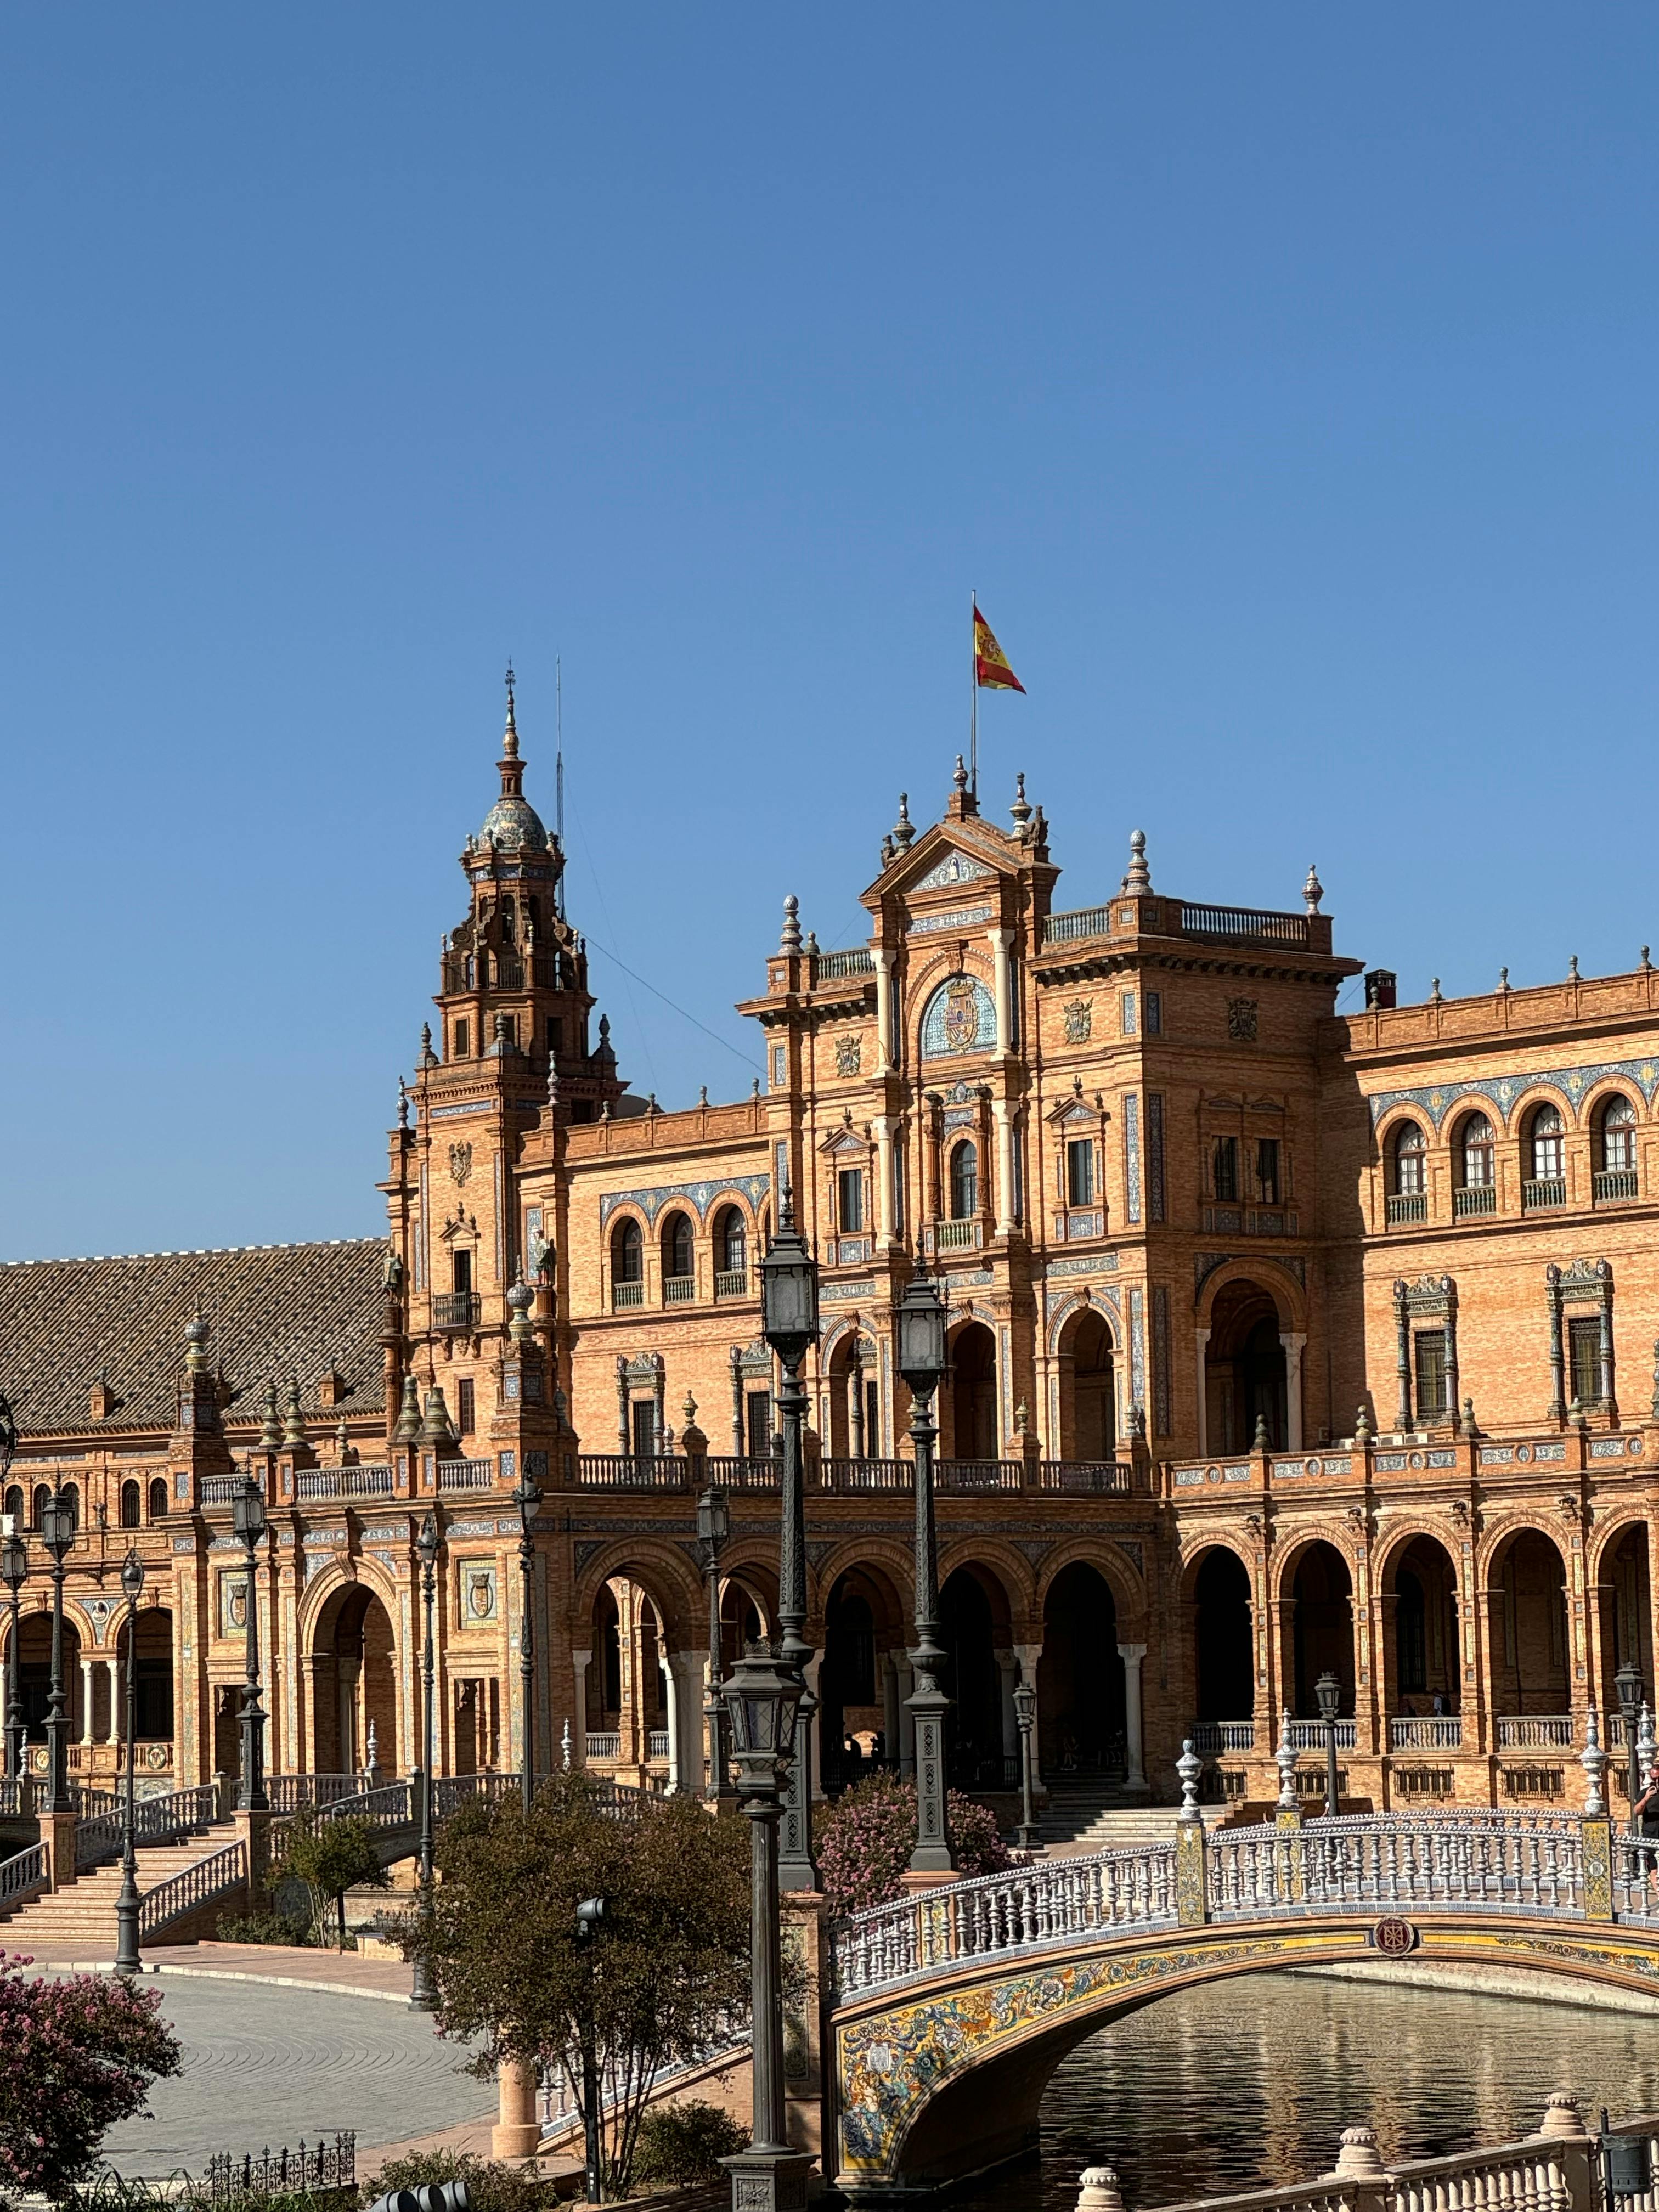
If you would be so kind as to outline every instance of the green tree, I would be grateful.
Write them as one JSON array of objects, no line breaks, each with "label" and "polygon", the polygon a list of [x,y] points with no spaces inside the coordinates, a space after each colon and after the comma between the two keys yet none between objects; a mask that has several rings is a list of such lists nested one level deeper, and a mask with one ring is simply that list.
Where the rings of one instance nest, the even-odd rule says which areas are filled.
[{"label": "green tree", "polygon": [[330,1904],[337,1909],[339,1947],[343,1952],[345,1944],[344,1897],[346,1891],[358,1887],[388,1887],[388,1877],[379,1859],[372,1823],[360,1816],[328,1819],[307,1808],[295,1816],[286,1832],[286,1860],[289,1871],[307,1887],[311,1899],[313,1940],[325,1942]]},{"label": "green tree", "polygon": [[[429,1955],[439,1993],[438,2026],[448,2036],[482,2039],[471,2070],[488,2078],[504,2058],[565,2076],[586,2120],[580,2048],[585,2031],[592,2036],[602,2094],[613,2100],[603,2130],[606,2185],[621,2193],[629,2185],[644,2103],[657,2069],[708,2051],[747,2004],[749,1987],[749,1824],[714,1819],[691,1797],[627,1801],[616,1811],[585,1775],[557,1775],[542,1789],[527,1816],[519,1798],[465,1803],[440,1832],[430,1931],[416,1910],[399,1927],[406,1952]],[[595,1896],[605,1900],[603,1923],[587,1942],[577,1938],[577,1905]]]}]

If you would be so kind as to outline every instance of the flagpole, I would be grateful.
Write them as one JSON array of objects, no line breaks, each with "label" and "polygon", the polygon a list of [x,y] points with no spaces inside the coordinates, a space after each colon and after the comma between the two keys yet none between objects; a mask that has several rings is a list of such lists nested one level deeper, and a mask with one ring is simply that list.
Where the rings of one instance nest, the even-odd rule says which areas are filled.
[{"label": "flagpole", "polygon": [[975,800],[977,797],[977,739],[976,720],[977,694],[976,653],[976,590],[970,592],[970,768],[969,789]]},{"label": "flagpole", "polygon": [[562,753],[562,656],[556,656],[556,836],[561,865],[557,884],[557,910],[562,918],[565,911],[563,877],[564,846],[564,777]]}]

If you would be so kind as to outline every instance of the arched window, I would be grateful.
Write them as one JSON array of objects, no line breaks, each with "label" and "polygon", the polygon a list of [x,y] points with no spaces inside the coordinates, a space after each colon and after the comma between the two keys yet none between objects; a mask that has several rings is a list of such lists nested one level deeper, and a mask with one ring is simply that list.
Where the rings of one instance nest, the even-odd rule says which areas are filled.
[{"label": "arched window", "polygon": [[51,1494],[49,1487],[45,1485],[37,1485],[33,1490],[32,1504],[31,1528],[37,1532],[44,1529],[46,1508]]},{"label": "arched window", "polygon": [[722,1272],[744,1272],[747,1265],[747,1231],[745,1219],[738,1206],[726,1206],[718,1217],[715,1227],[716,1266]]},{"label": "arched window", "polygon": [[690,1216],[676,1211],[665,1224],[662,1235],[663,1272],[665,1279],[684,1279],[694,1274],[693,1231]]},{"label": "arched window", "polygon": [[1534,1110],[1528,1127],[1528,1145],[1532,1178],[1540,1181],[1555,1181],[1563,1178],[1565,1170],[1564,1133],[1561,1114],[1555,1105],[1547,1103]]},{"label": "arched window", "polygon": [[168,1509],[168,1492],[166,1476],[157,1475],[151,1479],[149,1485],[148,1510],[151,1522],[166,1518]]},{"label": "arched window", "polygon": [[21,1530],[24,1518],[23,1494],[20,1486],[10,1486],[4,1492],[3,1510],[14,1530]]},{"label": "arched window", "polygon": [[1614,1094],[1601,1103],[1597,1111],[1596,1122],[1600,1169],[1607,1175],[1633,1175],[1636,1170],[1636,1110],[1631,1101],[1622,1094]]},{"label": "arched window", "polygon": [[141,1489],[138,1480],[130,1478],[121,1483],[119,1502],[119,1525],[125,1529],[138,1528],[141,1524]]},{"label": "arched window", "polygon": [[1423,1129],[1415,1121],[1408,1121],[1401,1124],[1392,1139],[1395,1194],[1401,1196],[1419,1195],[1426,1190],[1426,1144]]},{"label": "arched window", "polygon": [[618,1224],[611,1240],[612,1273],[614,1282],[619,1285],[636,1285],[643,1280],[643,1256],[641,1232],[638,1222],[630,1217]]},{"label": "arched window", "polygon": [[72,1526],[78,1530],[81,1524],[81,1505],[78,1485],[72,1482],[63,1486],[61,1492],[62,1500],[69,1513]]},{"label": "arched window", "polygon": [[1494,1180],[1494,1134],[1491,1121],[1483,1112],[1468,1115],[1462,1125],[1457,1153],[1462,1184],[1469,1189],[1491,1188]]},{"label": "arched window", "polygon": [[951,1154],[950,1164],[950,1194],[951,1218],[958,1220],[969,1219],[978,1210],[978,1175],[976,1146],[970,1140],[965,1140],[958,1144]]}]

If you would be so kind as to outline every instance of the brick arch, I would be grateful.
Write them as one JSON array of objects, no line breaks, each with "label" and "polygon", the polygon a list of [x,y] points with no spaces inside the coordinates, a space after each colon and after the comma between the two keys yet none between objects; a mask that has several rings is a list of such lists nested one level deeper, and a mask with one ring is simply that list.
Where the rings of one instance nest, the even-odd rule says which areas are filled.
[{"label": "brick arch", "polygon": [[1067,1295],[1055,1309],[1048,1323],[1047,1346],[1051,1355],[1059,1353],[1060,1335],[1081,1311],[1091,1310],[1098,1314],[1107,1328],[1115,1354],[1123,1351],[1123,1322],[1115,1293],[1106,1286],[1086,1285]]},{"label": "brick arch", "polygon": [[966,1535],[943,1544],[937,1570],[939,1589],[959,1568],[978,1569],[999,1584],[1016,1641],[1030,1640],[1019,1635],[1022,1622],[1041,1621],[1041,1613],[1035,1608],[1035,1576],[1029,1563],[1013,1545],[1000,1539]]},{"label": "brick arch", "polygon": [[[571,1619],[580,1631],[590,1620],[601,1585],[619,1577],[637,1583],[656,1607],[665,1632],[682,1639],[677,1648],[685,1648],[690,1631],[699,1626],[706,1636],[707,1597],[704,1584],[688,1558],[668,1540],[653,1537],[632,1538],[621,1534],[607,1542],[583,1570],[572,1593]],[[729,1551],[722,1559],[723,1574],[732,1571]]]},{"label": "brick arch", "polygon": [[1582,1093],[1578,1104],[1579,1126],[1586,1132],[1593,1129],[1597,1111],[1613,1096],[1623,1097],[1634,1107],[1639,1122],[1653,1122],[1655,1113],[1639,1083],[1629,1076],[1608,1075],[1599,1078]]},{"label": "brick arch", "polygon": [[[349,1562],[333,1559],[313,1578],[308,1578],[296,1609],[295,1631],[301,1652],[311,1651],[320,1619],[331,1599],[349,1589],[364,1588],[381,1603],[392,1623],[395,1649],[399,1640],[399,1618],[395,1583],[380,1565],[359,1559]],[[270,1656],[267,1653],[261,1662],[269,1666]]]},{"label": "brick arch", "polygon": [[[906,1042],[912,1054],[911,1066],[947,1066],[954,1060],[972,1060],[982,1048],[977,1044],[971,1051],[928,1063],[922,1057],[922,1038],[927,1016],[935,993],[955,975],[961,974],[982,987],[994,999],[994,969],[989,954],[971,940],[963,960],[958,964],[953,950],[941,948],[910,975],[906,988]],[[963,933],[970,940],[981,939],[983,925],[975,925]],[[989,1058],[994,1048],[994,1038],[982,1041],[983,1055]],[[930,1079],[927,1088],[939,1087],[936,1081]],[[955,939],[946,939],[953,949]]]},{"label": "brick arch", "polygon": [[[1423,1539],[1437,1543],[1449,1559],[1460,1596],[1467,1594],[1462,1550],[1462,1538],[1455,1526],[1419,1515],[1399,1524],[1390,1521],[1385,1537],[1378,1541],[1373,1551],[1373,1583],[1378,1592],[1386,1590],[1389,1574],[1412,1543]],[[1472,1571],[1475,1564],[1472,1556],[1470,1565]]]},{"label": "brick arch", "polygon": [[1521,1504],[1486,1525],[1474,1554],[1475,1594],[1482,1598],[1491,1594],[1492,1571],[1516,1536],[1528,1533],[1537,1534],[1554,1548],[1561,1563],[1564,1588],[1571,1586],[1571,1544],[1551,1526],[1549,1515]]},{"label": "brick arch", "polygon": [[1044,1618],[1048,1597],[1054,1582],[1069,1566],[1082,1562],[1099,1571],[1112,1592],[1120,1639],[1127,1642],[1146,1640],[1148,1626],[1148,1597],[1144,1580],[1119,1547],[1103,1536],[1088,1536],[1058,1545],[1040,1564],[1033,1601],[1034,1617],[1040,1621]]},{"label": "brick arch", "polygon": [[1281,1262],[1266,1253],[1229,1259],[1206,1276],[1196,1296],[1195,1309],[1200,1325],[1212,1317],[1216,1298],[1221,1291],[1239,1281],[1255,1284],[1271,1298],[1278,1312],[1282,1329],[1288,1333],[1305,1333],[1307,1327],[1306,1291]]},{"label": "brick arch", "polygon": [[1518,1137],[1527,1116],[1539,1103],[1557,1102],[1563,1109],[1565,1126],[1575,1128],[1580,1126],[1577,1106],[1570,1091],[1558,1080],[1547,1075],[1522,1078],[1523,1086],[1514,1101],[1505,1123],[1506,1133]]},{"label": "brick arch", "polygon": [[817,1617],[822,1620],[830,1594],[841,1576],[857,1568],[873,1569],[891,1585],[906,1628],[914,1616],[914,1554],[910,1547],[890,1538],[861,1536],[846,1539],[836,1544],[813,1571]]},{"label": "brick arch", "polygon": [[1484,1114],[1493,1129],[1495,1139],[1507,1132],[1506,1118],[1498,1098],[1480,1091],[1472,1091],[1455,1099],[1444,1116],[1437,1133],[1442,1146],[1449,1152],[1455,1145],[1457,1132],[1471,1115]]},{"label": "brick arch", "polygon": [[1256,1600],[1261,1565],[1260,1553],[1247,1548],[1245,1541],[1225,1530],[1194,1534],[1190,1553],[1183,1544],[1179,1555],[1178,1591],[1182,1602],[1191,1602],[1198,1572],[1207,1554],[1217,1550],[1230,1552],[1243,1565],[1250,1583],[1253,1606]]},{"label": "brick arch", "polygon": [[1386,1162],[1400,1128],[1409,1122],[1421,1130],[1427,1145],[1433,1145],[1438,1134],[1437,1126],[1429,1110],[1411,1102],[1401,1101],[1390,1105],[1376,1124],[1373,1134],[1377,1162]]},{"label": "brick arch", "polygon": [[1271,1586],[1268,1595],[1273,1600],[1284,1601],[1291,1596],[1296,1572],[1304,1554],[1316,1543],[1327,1543],[1340,1554],[1347,1570],[1356,1612],[1358,1608],[1358,1567],[1349,1536],[1341,1524],[1320,1523],[1298,1527],[1275,1548],[1270,1577]]},{"label": "brick arch", "polygon": [[828,1376],[830,1354],[849,1333],[862,1336],[873,1348],[878,1349],[879,1340],[872,1322],[857,1311],[839,1317],[820,1340],[817,1352],[820,1376]]},{"label": "brick arch", "polygon": [[1650,1558],[1659,1547],[1659,1530],[1646,1511],[1633,1504],[1605,1527],[1598,1528],[1584,1546],[1587,1587],[1593,1593],[1599,1583],[1602,1565],[1607,1554],[1633,1526],[1646,1530]]},{"label": "brick arch", "polygon": [[[757,1601],[763,1620],[775,1630],[777,1608],[777,1546],[775,1537],[755,1535],[730,1540],[721,1552],[720,1565],[722,1597],[728,1584],[738,1583]],[[707,1618],[707,1583],[703,1587],[702,1618],[706,1635]],[[808,1573],[809,1613],[811,1603],[811,1570]]]}]

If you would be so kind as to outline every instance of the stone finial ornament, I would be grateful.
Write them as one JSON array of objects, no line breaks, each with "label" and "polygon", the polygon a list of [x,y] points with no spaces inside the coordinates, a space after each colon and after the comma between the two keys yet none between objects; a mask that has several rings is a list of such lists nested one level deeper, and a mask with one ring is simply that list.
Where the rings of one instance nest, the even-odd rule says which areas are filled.
[{"label": "stone finial ornament", "polygon": [[437,1056],[433,1048],[431,1026],[429,1023],[423,1023],[422,1028],[422,1037],[419,1065],[425,1069],[438,1066]]},{"label": "stone finial ornament", "polygon": [[1566,2091],[1557,2091],[1548,2099],[1539,2135],[1547,2137],[1584,2137],[1587,2132],[1574,2097]]},{"label": "stone finial ornament", "polygon": [[529,1340],[533,1334],[529,1315],[534,1300],[534,1290],[521,1277],[508,1291],[506,1301],[511,1311],[509,1334],[514,1342],[521,1344]]},{"label": "stone finial ornament", "polygon": [[297,1379],[291,1377],[285,1406],[282,1437],[284,1446],[304,1445],[307,1440]]},{"label": "stone finial ornament", "polygon": [[1018,772],[1016,796],[1010,811],[1018,833],[1023,833],[1033,813],[1033,808],[1026,798],[1024,774]]},{"label": "stone finial ornament", "polygon": [[1355,2127],[1344,2130],[1340,2139],[1338,2160],[1332,2172],[1333,2177],[1358,2179],[1379,2179],[1383,2174],[1383,2167],[1375,2133],[1368,2127]]},{"label": "stone finial ornament", "polygon": [[809,930],[806,933],[802,950],[808,957],[817,957],[819,950],[815,930]]},{"label": "stone finial ornament", "polygon": [[1652,1778],[1656,1748],[1653,1712],[1647,1701],[1644,1699],[1641,1705],[1638,1727],[1637,1743],[1639,1775],[1644,1790],[1649,1784]]},{"label": "stone finial ornament", "polygon": [[1076,2212],[1125,2212],[1118,2173],[1109,2166],[1090,2166],[1080,2172]]},{"label": "stone finial ornament", "polygon": [[908,793],[901,791],[898,817],[892,832],[892,842],[896,850],[901,853],[908,850],[914,841],[915,833],[908,813]]},{"label": "stone finial ornament", "polygon": [[400,1132],[407,1132],[410,1127],[410,1105],[406,1084],[400,1077],[398,1086],[398,1125]]},{"label": "stone finial ornament", "polygon": [[1476,1422],[1472,1396],[1466,1396],[1463,1402],[1461,1433],[1466,1440],[1474,1440],[1480,1434]]},{"label": "stone finial ornament", "polygon": [[413,1374],[409,1372],[404,1378],[402,1401],[398,1420],[393,1433],[393,1442],[399,1445],[413,1444],[419,1440],[422,1423],[417,1383]]},{"label": "stone finial ornament", "polygon": [[1303,889],[1306,913],[1310,916],[1318,914],[1323,894],[1323,887],[1318,878],[1316,866],[1311,862]]},{"label": "stone finial ornament", "polygon": [[1609,1756],[1601,1745],[1596,1711],[1593,1705],[1588,1711],[1586,1720],[1586,1743],[1579,1762],[1586,1776],[1585,1814],[1589,1817],[1606,1818],[1607,1809],[1603,1784]]},{"label": "stone finial ornament", "polygon": [[347,1422],[343,1414],[337,1426],[335,1440],[339,1462],[343,1467],[351,1462],[351,1449]]},{"label": "stone finial ornament", "polygon": [[210,1325],[199,1305],[191,1321],[186,1324],[184,1333],[186,1347],[185,1364],[187,1370],[192,1373],[206,1372],[209,1365],[206,1351],[206,1346],[210,1332]]},{"label": "stone finial ornament", "polygon": [[1256,1418],[1252,1448],[1253,1452],[1261,1455],[1269,1453],[1271,1447],[1265,1413],[1259,1413]]},{"label": "stone finial ornament", "polygon": [[952,777],[953,786],[958,793],[966,793],[969,781],[969,773],[963,756],[959,751],[956,757],[956,764]]},{"label": "stone finial ornament", "polygon": [[1132,832],[1130,841],[1131,858],[1128,870],[1122,880],[1121,890],[1128,894],[1151,892],[1152,887],[1146,856],[1146,836],[1144,830],[1138,829]]},{"label": "stone finial ornament", "polygon": [[276,1386],[273,1378],[268,1382],[260,1438],[260,1448],[269,1453],[280,1449],[283,1440],[282,1429],[278,1413]]},{"label": "stone finial ornament", "polygon": [[1650,956],[1650,948],[1644,944],[1640,949],[1640,968],[1643,972],[1650,971],[1652,963]]},{"label": "stone finial ornament", "polygon": [[1500,994],[1506,994],[1510,991],[1509,971],[1507,966],[1500,967],[1499,980],[1498,988]]},{"label": "stone finial ornament", "polygon": [[892,836],[890,833],[884,835],[880,848],[880,862],[883,873],[891,866],[896,854],[896,849]]},{"label": "stone finial ornament", "polygon": [[1366,1406],[1362,1403],[1358,1409],[1353,1440],[1356,1444],[1365,1444],[1372,1441],[1374,1436]]},{"label": "stone finial ornament", "polygon": [[1570,956],[1568,975],[1568,980],[1577,982],[1580,979],[1577,957],[1576,953]]},{"label": "stone finial ornament", "polygon": [[520,755],[515,719],[515,678],[510,660],[505,676],[507,699],[505,728],[503,742],[503,758],[516,759]]},{"label": "stone finial ornament", "polygon": [[1197,1801],[1197,1785],[1202,1771],[1202,1761],[1195,1753],[1192,1738],[1183,1739],[1182,1757],[1176,1762],[1176,1771],[1179,1778],[1182,1795],[1182,1804],[1177,1816],[1179,1822],[1187,1825],[1201,1824],[1202,1814]]},{"label": "stone finial ornament", "polygon": [[1431,978],[1431,985],[1430,997],[1431,1003],[1439,1004],[1442,1000],[1441,980],[1437,975]]},{"label": "stone finial ornament", "polygon": [[1291,1740],[1291,1725],[1290,1714],[1287,1711],[1282,1715],[1280,1741],[1274,1757],[1279,1777],[1279,1788],[1277,1804],[1279,1810],[1294,1811],[1297,1805],[1295,1784],[1296,1753]]},{"label": "stone finial ornament", "polygon": [[799,901],[795,894],[787,895],[784,902],[784,920],[781,936],[779,951],[786,954],[799,954],[803,947],[799,920]]}]

